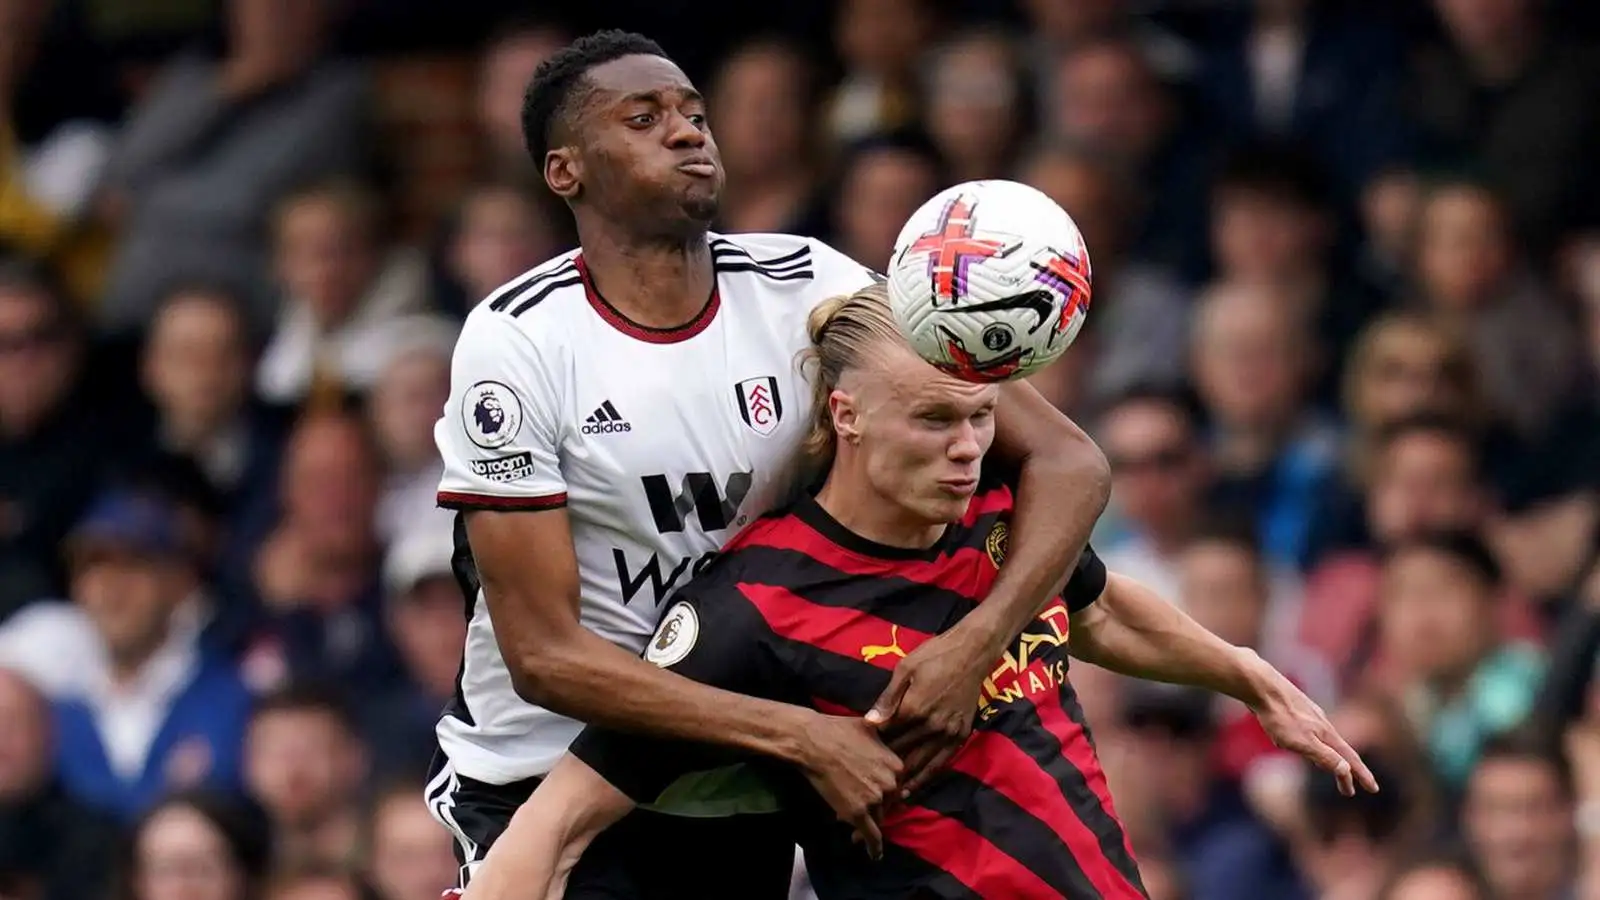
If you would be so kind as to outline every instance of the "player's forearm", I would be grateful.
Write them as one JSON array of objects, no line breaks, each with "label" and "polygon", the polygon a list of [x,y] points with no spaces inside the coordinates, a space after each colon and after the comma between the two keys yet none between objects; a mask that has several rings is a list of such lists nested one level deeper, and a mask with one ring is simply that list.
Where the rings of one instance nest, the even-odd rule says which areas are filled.
[{"label": "player's forearm", "polygon": [[474,873],[462,900],[527,900],[563,896],[567,876],[593,838],[632,809],[634,804],[585,764],[569,756],[562,759],[530,798],[519,808],[506,829]]},{"label": "player's forearm", "polygon": [[576,625],[556,641],[542,641],[517,655],[518,689],[525,699],[584,722],[621,731],[721,745],[797,763],[804,762],[806,728],[816,713],[807,709],[714,688],[653,665]]},{"label": "player's forearm", "polygon": [[1150,680],[1201,687],[1231,696],[1255,707],[1272,684],[1270,668],[1252,650],[1228,644],[1147,587],[1127,577],[1112,573],[1101,599],[1073,617],[1068,647],[1075,657],[1114,672]]},{"label": "player's forearm", "polygon": [[1056,443],[1047,450],[1030,452],[1021,462],[1007,556],[985,601],[957,627],[982,635],[987,641],[985,663],[997,658],[1062,589],[1089,540],[1094,527],[1110,496],[1110,472],[1103,454],[1087,436],[1065,419]]}]

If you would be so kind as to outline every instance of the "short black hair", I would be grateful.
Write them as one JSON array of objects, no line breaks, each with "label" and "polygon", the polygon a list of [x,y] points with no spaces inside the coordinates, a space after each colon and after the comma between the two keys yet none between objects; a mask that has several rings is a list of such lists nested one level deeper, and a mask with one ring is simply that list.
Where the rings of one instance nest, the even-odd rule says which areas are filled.
[{"label": "short black hair", "polygon": [[551,131],[557,120],[567,115],[574,90],[588,72],[594,68],[627,56],[644,55],[668,58],[664,50],[653,40],[638,33],[609,29],[582,36],[538,65],[525,93],[521,117],[525,145],[534,162],[540,166],[551,147]]},{"label": "short black hair", "polygon": [[1202,407],[1193,390],[1186,385],[1153,381],[1140,381],[1129,385],[1103,400],[1099,405],[1098,419],[1103,420],[1115,411],[1125,406],[1147,404],[1164,407],[1177,414],[1191,433],[1198,435],[1203,423]]},{"label": "short black hair", "polygon": [[1259,564],[1264,561],[1264,553],[1256,524],[1247,516],[1225,512],[1218,512],[1204,516],[1189,540],[1189,544],[1221,544],[1235,548],[1247,554]]},{"label": "short black hair", "polygon": [[1389,875],[1378,895],[1378,900],[1394,900],[1400,887],[1406,879],[1417,873],[1428,871],[1445,870],[1456,872],[1471,885],[1476,899],[1487,900],[1493,896],[1491,889],[1472,857],[1464,848],[1452,847],[1441,849],[1427,849],[1403,862]]},{"label": "short black hair", "polygon": [[1517,728],[1491,736],[1483,744],[1480,750],[1477,764],[1479,768],[1491,761],[1530,762],[1547,767],[1565,799],[1572,799],[1575,794],[1574,776],[1570,762],[1560,747],[1556,736],[1548,729],[1540,727],[1539,723],[1528,723]]},{"label": "short black hair", "polygon": [[1426,551],[1445,556],[1468,568],[1488,587],[1497,589],[1503,585],[1503,570],[1496,557],[1479,535],[1469,530],[1449,530],[1430,533],[1399,542],[1386,553],[1386,560],[1407,551]]},{"label": "short black hair", "polygon": [[276,712],[304,712],[322,714],[331,718],[352,735],[359,735],[359,728],[355,712],[346,693],[335,683],[320,681],[300,681],[290,683],[260,697],[253,706],[250,718],[252,722],[268,714]]},{"label": "short black hair", "polygon": [[1388,452],[1399,441],[1415,435],[1427,435],[1440,437],[1457,444],[1467,453],[1472,474],[1475,478],[1482,477],[1481,443],[1480,434],[1471,424],[1459,417],[1436,412],[1421,412],[1400,419],[1382,426],[1377,432],[1374,445],[1380,454]]},{"label": "short black hair", "polygon": [[1264,141],[1247,145],[1229,154],[1218,171],[1212,186],[1214,196],[1237,192],[1260,195],[1312,212],[1326,212],[1331,206],[1332,187],[1325,171],[1316,158],[1299,145],[1294,143]]}]

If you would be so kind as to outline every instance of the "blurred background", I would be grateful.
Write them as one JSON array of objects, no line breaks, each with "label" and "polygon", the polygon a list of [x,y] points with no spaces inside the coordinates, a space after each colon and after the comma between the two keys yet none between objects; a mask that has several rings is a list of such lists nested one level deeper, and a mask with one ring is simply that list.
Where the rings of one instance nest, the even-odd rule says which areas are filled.
[{"label": "blurred background", "polygon": [[881,270],[904,217],[942,185],[985,176],[1025,180],[1057,199],[1083,228],[1095,265],[1094,307],[1076,347],[1036,383],[1098,438],[1115,468],[1113,505],[1095,542],[1112,567],[1150,582],[1230,641],[1255,647],[1322,702],[1383,781],[1380,795],[1347,801],[1273,749],[1242,707],[1074,667],[1075,682],[1155,900],[1596,900],[1600,892],[1600,184],[1600,5],[1586,0],[847,0],[766,4],[656,0],[0,0],[0,898],[7,900],[434,900],[456,877],[448,840],[420,800],[433,718],[452,688],[465,626],[449,569],[450,519],[432,506],[440,466],[432,440],[458,321],[490,289],[572,244],[568,221],[525,157],[517,117],[532,69],[577,32],[617,25],[655,36],[706,90],[730,180],[720,230],[809,233]]}]

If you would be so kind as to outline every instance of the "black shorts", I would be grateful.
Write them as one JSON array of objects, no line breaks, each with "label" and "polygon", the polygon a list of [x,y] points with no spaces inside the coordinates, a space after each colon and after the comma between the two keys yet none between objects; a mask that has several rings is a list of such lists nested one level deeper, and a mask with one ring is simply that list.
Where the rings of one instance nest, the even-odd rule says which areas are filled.
[{"label": "black shorts", "polygon": [[[677,817],[637,809],[596,838],[570,874],[565,897],[569,900],[782,900],[788,899],[795,844],[779,815],[746,815],[716,819]],[[456,775],[442,755],[436,753],[428,783],[427,800],[431,813],[452,832],[461,873],[458,887],[465,888],[473,870],[508,826],[513,814],[537,786],[539,778],[495,786]]]}]

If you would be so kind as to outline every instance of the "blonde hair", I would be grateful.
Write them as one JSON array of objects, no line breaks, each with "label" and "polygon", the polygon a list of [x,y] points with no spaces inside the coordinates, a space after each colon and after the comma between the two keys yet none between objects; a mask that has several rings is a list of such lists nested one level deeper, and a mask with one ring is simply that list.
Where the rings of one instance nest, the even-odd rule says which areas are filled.
[{"label": "blonde hair", "polygon": [[836,448],[836,440],[829,400],[844,373],[865,366],[873,357],[873,349],[881,349],[885,343],[906,345],[891,312],[885,283],[877,282],[850,294],[832,297],[817,305],[808,316],[807,329],[812,346],[802,352],[801,365],[807,369],[812,389],[813,417],[803,448],[808,458],[820,467],[830,465]]}]

